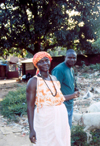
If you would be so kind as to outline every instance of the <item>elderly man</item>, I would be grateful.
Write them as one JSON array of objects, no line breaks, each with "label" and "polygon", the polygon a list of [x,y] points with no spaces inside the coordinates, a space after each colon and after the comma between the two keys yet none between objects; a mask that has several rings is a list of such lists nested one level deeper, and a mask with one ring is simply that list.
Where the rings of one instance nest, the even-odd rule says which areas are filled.
[{"label": "elderly man", "polygon": [[[74,93],[77,89],[74,75],[74,71],[72,67],[74,66],[77,60],[77,56],[76,52],[72,49],[69,49],[66,54],[65,61],[56,66],[52,71],[52,75],[56,76],[57,80],[59,80],[61,85],[61,90],[64,96],[65,95],[69,95]],[[68,112],[68,116],[70,128],[71,128],[72,124],[73,107],[73,99],[69,98],[68,97],[67,101],[64,102],[64,103],[66,107]]]}]

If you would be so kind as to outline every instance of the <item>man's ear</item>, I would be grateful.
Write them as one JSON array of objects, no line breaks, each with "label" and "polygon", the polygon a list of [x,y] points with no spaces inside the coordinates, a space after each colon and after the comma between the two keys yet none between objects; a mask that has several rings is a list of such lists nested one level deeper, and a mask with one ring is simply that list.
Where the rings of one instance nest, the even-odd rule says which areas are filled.
[{"label": "man's ear", "polygon": [[63,58],[66,59],[66,56]]}]

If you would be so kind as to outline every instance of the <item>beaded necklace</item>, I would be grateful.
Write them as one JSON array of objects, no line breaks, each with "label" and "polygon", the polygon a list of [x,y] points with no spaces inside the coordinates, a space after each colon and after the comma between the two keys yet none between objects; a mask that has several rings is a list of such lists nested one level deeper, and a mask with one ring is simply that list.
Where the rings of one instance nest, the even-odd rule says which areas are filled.
[{"label": "beaded necklace", "polygon": [[50,75],[49,76],[51,81],[53,85],[55,90],[55,94],[53,94],[53,93],[44,79],[40,73],[38,75],[42,78],[44,82],[50,91],[53,97],[54,95],[54,98],[57,94],[57,90],[52,79]]}]

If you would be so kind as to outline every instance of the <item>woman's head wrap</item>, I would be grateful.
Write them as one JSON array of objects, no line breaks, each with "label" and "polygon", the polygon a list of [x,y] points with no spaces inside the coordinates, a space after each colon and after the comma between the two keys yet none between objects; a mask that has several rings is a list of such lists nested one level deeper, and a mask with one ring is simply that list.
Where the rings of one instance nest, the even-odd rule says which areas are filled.
[{"label": "woman's head wrap", "polygon": [[[37,64],[42,58],[47,57],[50,61],[51,63],[52,59],[52,58],[49,53],[45,52],[46,51],[42,51],[37,53],[33,56],[33,62],[34,66],[38,69]],[[38,71],[36,74],[38,74],[39,70]]]}]

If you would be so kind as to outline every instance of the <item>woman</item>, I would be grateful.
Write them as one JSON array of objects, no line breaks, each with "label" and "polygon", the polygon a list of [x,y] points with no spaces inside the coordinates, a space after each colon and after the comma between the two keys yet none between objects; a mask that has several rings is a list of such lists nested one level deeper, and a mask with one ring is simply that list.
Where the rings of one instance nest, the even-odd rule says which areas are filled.
[{"label": "woman", "polygon": [[[30,132],[30,139],[32,143],[36,144],[36,146],[70,146],[70,130],[68,122],[67,111],[64,104],[62,103],[66,100],[68,100],[74,97],[75,99],[78,95],[78,92],[75,92],[75,93],[71,95],[67,95],[63,96],[60,90],[60,85],[59,81],[57,81],[55,77],[50,75],[49,72],[50,67],[50,63],[52,59],[50,55],[50,54],[47,53],[43,51],[36,53],[33,58],[33,63],[36,68],[38,68],[38,74],[29,80],[28,84],[27,85],[26,95],[27,97],[27,111],[29,124]],[[35,106],[35,104],[36,105],[36,109]]]}]

